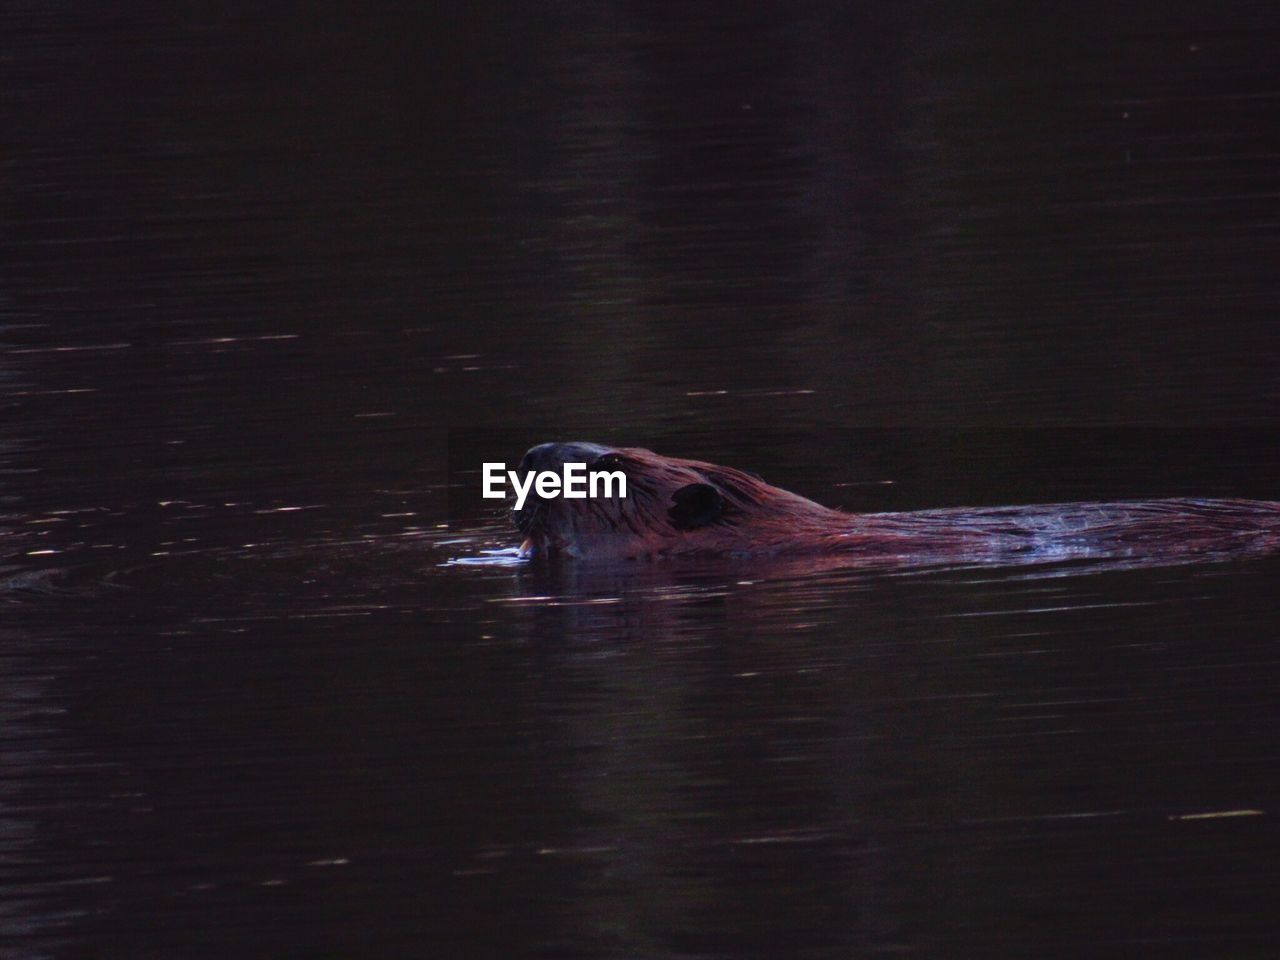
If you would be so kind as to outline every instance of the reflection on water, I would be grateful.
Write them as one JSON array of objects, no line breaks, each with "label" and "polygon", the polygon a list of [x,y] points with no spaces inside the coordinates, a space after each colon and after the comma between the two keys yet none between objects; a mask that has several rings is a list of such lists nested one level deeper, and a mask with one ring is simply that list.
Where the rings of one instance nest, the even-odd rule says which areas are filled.
[{"label": "reflection on water", "polygon": [[478,494],[478,465],[553,438],[589,437],[742,466],[819,501],[862,512],[1173,497],[1277,498],[1275,14],[1246,4],[1146,11],[1096,4],[1040,12],[936,7],[671,9],[634,5],[305,10],[199,11],[145,3],[121,10],[70,1],[0,13],[8,73],[0,355],[0,955],[7,957],[551,956],[760,957],[1115,955],[1263,956],[1275,937],[1270,829],[1277,770],[1275,557],[1153,568],[936,566],[894,571],[697,562],[598,569],[510,562],[516,534]]}]

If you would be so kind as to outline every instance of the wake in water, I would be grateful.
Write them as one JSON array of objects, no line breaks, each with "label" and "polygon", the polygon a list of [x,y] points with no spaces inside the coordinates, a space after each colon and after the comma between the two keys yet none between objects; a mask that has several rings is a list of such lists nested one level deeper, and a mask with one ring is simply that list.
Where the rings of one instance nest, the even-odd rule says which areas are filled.
[{"label": "wake in water", "polygon": [[1280,548],[1280,503],[1270,501],[1186,499],[1077,503],[1009,507],[967,508],[864,515],[848,537],[850,549],[858,557],[896,565],[943,562],[1015,565],[1077,561],[1107,561],[1109,566],[1137,567],[1230,560],[1265,555]]}]

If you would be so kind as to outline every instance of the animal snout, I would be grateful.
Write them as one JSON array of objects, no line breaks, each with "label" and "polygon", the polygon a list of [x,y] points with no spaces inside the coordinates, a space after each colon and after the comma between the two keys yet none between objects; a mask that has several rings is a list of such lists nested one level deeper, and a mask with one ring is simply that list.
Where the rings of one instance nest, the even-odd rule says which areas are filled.
[{"label": "animal snout", "polygon": [[594,443],[578,442],[551,442],[534,446],[524,454],[518,468],[522,475],[532,471],[554,471],[558,473],[566,463],[588,463],[608,452],[608,448]]}]

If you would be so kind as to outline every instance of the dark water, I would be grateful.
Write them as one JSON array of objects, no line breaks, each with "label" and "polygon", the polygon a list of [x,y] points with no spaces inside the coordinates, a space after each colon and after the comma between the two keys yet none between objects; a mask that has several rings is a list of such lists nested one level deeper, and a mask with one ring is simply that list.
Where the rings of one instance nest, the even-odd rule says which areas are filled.
[{"label": "dark water", "polygon": [[1269,4],[819,5],[502,4],[225,6],[49,3],[5,7],[0,267],[0,957],[33,957],[1268,957],[1276,949],[1280,562],[1273,558],[1119,571],[1073,566],[821,572],[772,563],[580,568],[458,564],[515,542],[501,515],[479,497],[479,464],[558,437],[637,445],[742,466],[823,502],[866,511],[1141,497],[1279,497],[1280,18]]}]

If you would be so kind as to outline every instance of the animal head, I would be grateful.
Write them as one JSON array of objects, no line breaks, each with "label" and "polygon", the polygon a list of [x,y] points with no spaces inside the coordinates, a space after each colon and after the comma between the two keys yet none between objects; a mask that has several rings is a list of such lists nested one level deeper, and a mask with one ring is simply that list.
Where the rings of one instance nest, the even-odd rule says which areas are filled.
[{"label": "animal head", "polygon": [[621,473],[626,479],[626,497],[620,496],[616,483],[609,495],[574,499],[562,497],[544,498],[531,491],[522,509],[512,513],[514,522],[526,538],[523,550],[533,555],[561,555],[585,559],[641,558],[707,552],[732,554],[769,551],[795,541],[796,530],[839,514],[802,497],[770,485],[750,473],[699,461],[665,457],[641,448],[617,448],[582,442],[541,444],[526,452],[517,473],[552,471],[560,474],[565,463],[585,463],[587,472]]}]

